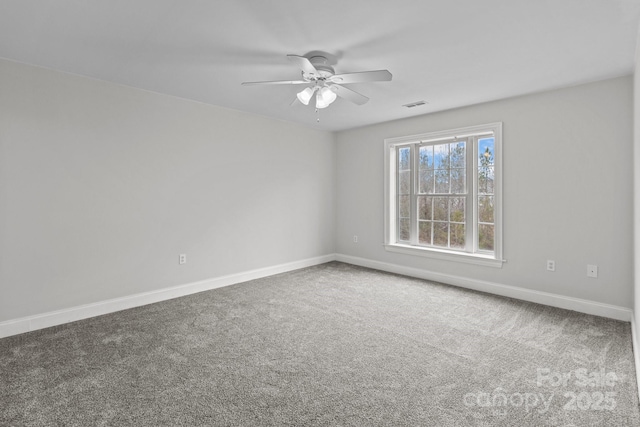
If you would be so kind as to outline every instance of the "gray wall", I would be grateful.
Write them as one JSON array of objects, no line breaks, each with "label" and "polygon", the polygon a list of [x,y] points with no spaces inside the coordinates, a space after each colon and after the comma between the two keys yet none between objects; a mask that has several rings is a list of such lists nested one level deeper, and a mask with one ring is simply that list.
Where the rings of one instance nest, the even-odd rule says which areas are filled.
[{"label": "gray wall", "polygon": [[[333,135],[286,123],[144,91],[0,60],[0,321],[32,315],[333,253],[334,210],[333,191],[335,145]],[[180,252],[188,255],[187,265],[177,265]]]},{"label": "gray wall", "polygon": [[[633,157],[633,78],[625,77],[371,126],[332,135],[295,125],[103,82],[0,60],[0,322],[12,319],[324,255],[333,252],[437,272],[554,293],[627,307],[632,307],[633,260],[632,251]],[[383,247],[383,139],[497,121],[504,122],[504,249],[507,262],[502,269],[458,264],[386,252]],[[599,279],[586,278],[586,263],[599,264]],[[556,260],[556,273],[545,271],[545,259]],[[187,265],[178,266],[178,253],[188,254]]]},{"label": "gray wall", "polygon": [[[633,195],[632,78],[628,76],[564,89],[514,98],[345,131],[337,134],[336,179],[336,252],[347,255],[404,266],[595,301],[632,308],[633,259],[632,216]],[[383,139],[388,138],[489,123],[503,121],[504,180],[504,257],[507,261],[501,269],[469,265],[386,252],[383,245]],[[599,278],[586,278],[586,264],[598,264]],[[556,272],[546,272],[546,259],[556,260]],[[353,243],[352,235],[359,235],[358,243]]]}]

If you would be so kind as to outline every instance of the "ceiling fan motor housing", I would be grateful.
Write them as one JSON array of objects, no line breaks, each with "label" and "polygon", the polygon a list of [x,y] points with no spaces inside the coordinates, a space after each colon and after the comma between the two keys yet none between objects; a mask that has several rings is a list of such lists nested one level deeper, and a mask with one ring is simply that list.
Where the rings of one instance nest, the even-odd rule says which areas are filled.
[{"label": "ceiling fan motor housing", "polygon": [[334,68],[329,65],[329,62],[326,57],[320,56],[313,56],[309,60],[313,66],[314,66],[318,73],[303,73],[303,77],[308,80],[314,81],[319,80],[325,80],[335,74]]}]

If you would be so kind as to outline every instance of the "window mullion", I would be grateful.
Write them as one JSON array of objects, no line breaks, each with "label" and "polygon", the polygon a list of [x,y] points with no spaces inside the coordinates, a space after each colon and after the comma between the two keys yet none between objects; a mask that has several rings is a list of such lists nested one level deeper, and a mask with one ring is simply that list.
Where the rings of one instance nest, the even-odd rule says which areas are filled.
[{"label": "window mullion", "polygon": [[479,246],[478,238],[479,234],[479,216],[478,199],[479,191],[478,193],[479,178],[478,174],[479,140],[478,136],[471,137],[472,153],[472,177],[473,181],[472,186],[472,207],[473,211],[472,216],[472,243],[473,245],[472,252],[477,254]]},{"label": "window mullion", "polygon": [[419,163],[418,146],[417,144],[411,144],[410,155],[411,174],[410,195],[410,219],[411,223],[410,242],[411,245],[418,245],[418,206],[417,195],[419,191],[418,188],[419,183],[418,178]]},{"label": "window mullion", "polygon": [[395,158],[393,159],[394,163],[395,171],[394,175],[395,179],[393,187],[394,188],[395,216],[395,224],[394,241],[400,241],[401,232],[400,217],[400,204],[399,200],[400,190],[400,171],[401,169],[399,163],[400,155],[399,151],[399,147],[394,147]]},{"label": "window mullion", "polygon": [[466,139],[466,180],[465,211],[465,250],[472,253],[475,252],[476,245],[474,237],[475,233],[475,225],[476,206],[474,202],[476,188],[475,181],[476,177],[474,172],[475,146],[475,137],[470,137]]}]

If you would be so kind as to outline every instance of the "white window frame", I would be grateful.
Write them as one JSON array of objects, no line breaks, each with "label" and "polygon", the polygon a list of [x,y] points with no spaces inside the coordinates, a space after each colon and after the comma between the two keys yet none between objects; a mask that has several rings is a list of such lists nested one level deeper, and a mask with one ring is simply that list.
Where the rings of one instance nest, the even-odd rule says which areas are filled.
[{"label": "white window frame", "polygon": [[[502,159],[503,155],[502,132],[502,121],[488,124],[387,139],[384,140],[384,210],[384,246],[387,251],[431,258],[500,268],[504,262],[503,253],[502,177],[503,173]],[[415,146],[421,143],[432,143],[443,140],[491,134],[494,138],[494,253],[483,252],[477,249],[477,234],[474,229],[478,224],[477,199],[477,181],[476,177],[478,166],[478,144],[474,142],[473,147],[467,147],[467,191],[474,202],[465,208],[469,219],[466,223],[472,225],[473,230],[467,229],[467,237],[473,232],[473,242],[471,251],[462,251],[421,246],[417,246],[414,242],[399,242],[397,238],[397,208],[396,204],[397,174],[396,147],[403,145]],[[412,228],[417,220],[417,208],[412,196]],[[417,165],[417,156],[413,155],[413,170]],[[412,189],[416,184],[412,177],[411,181]],[[474,173],[469,175],[470,169]]]}]

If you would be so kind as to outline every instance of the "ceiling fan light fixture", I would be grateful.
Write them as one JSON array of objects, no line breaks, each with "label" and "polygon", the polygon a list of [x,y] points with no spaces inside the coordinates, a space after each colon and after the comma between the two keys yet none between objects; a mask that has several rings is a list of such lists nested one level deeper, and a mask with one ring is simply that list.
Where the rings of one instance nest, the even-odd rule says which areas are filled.
[{"label": "ceiling fan light fixture", "polygon": [[310,100],[313,95],[315,91],[315,88],[308,87],[301,91],[301,92],[297,93],[297,97],[299,101],[305,105],[309,104]]},{"label": "ceiling fan light fixture", "polygon": [[320,109],[328,107],[332,103],[336,100],[337,96],[327,85],[319,90],[316,96],[316,108]]},{"label": "ceiling fan light fixture", "polygon": [[302,79],[296,80],[284,80],[243,82],[242,85],[248,86],[257,85],[306,85],[304,89],[298,93],[292,105],[298,102],[307,106],[315,95],[315,104],[316,110],[326,108],[335,101],[338,96],[357,105],[362,105],[369,101],[367,97],[343,85],[344,84],[373,82],[380,81],[388,81],[392,80],[392,74],[387,70],[359,71],[361,72],[337,74],[326,56],[318,55],[309,57],[297,55],[287,55],[288,59],[302,71]]}]

